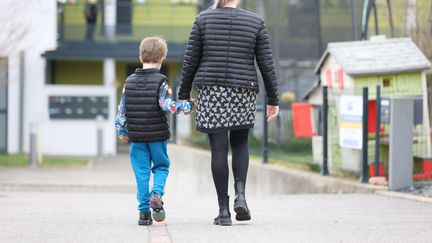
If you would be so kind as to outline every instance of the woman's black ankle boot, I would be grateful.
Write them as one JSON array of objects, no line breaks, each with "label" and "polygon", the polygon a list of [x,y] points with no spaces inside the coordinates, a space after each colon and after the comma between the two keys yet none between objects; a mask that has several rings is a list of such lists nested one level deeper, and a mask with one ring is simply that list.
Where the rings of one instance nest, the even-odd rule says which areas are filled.
[{"label": "woman's black ankle boot", "polygon": [[232,222],[231,219],[231,215],[229,211],[229,196],[227,195],[223,195],[225,196],[220,196],[218,197],[219,211],[219,215],[214,219],[214,223],[215,225],[226,226],[231,226]]},{"label": "woman's black ankle boot", "polygon": [[250,211],[249,211],[245,197],[245,184],[241,181],[237,179],[236,178],[235,185],[235,194],[236,194],[234,202],[234,210],[236,213],[236,220],[241,221],[246,221],[251,219]]}]

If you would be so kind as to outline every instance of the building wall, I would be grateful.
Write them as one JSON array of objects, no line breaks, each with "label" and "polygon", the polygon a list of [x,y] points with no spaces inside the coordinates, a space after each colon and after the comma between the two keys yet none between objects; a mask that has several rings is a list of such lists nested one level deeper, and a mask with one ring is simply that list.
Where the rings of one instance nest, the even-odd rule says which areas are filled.
[{"label": "building wall", "polygon": [[[422,76],[422,72],[410,72],[406,73],[383,75],[359,76],[354,78],[355,80],[355,87],[356,93],[360,94],[362,87],[369,87],[369,99],[376,99],[376,91],[374,87],[381,85],[381,92],[382,96],[400,97],[403,96],[423,96]],[[384,81],[385,79],[389,80],[390,84],[389,86],[384,86]]]},{"label": "building wall", "polygon": [[[56,46],[56,13],[57,1],[37,1],[30,3],[25,3],[27,7],[21,9],[21,12],[16,14],[16,18],[22,18],[20,24],[23,29],[26,26],[31,26],[21,38],[15,41],[13,48],[8,55],[9,64],[8,73],[9,71],[8,88],[9,97],[8,108],[8,153],[19,153],[20,129],[20,82],[23,82],[24,103],[23,118],[23,141],[24,151],[28,151],[30,122],[38,118],[41,111],[46,112],[46,107],[44,107],[45,63],[45,59],[40,55],[47,50],[53,50]],[[14,2],[10,2],[7,4],[19,4]],[[23,75],[21,75],[21,67],[23,70]],[[1,6],[7,8],[11,6]],[[12,19],[9,21],[18,21]]]},{"label": "building wall", "polygon": [[[8,90],[9,94],[8,105],[8,153],[20,153],[20,88],[23,93],[23,109],[22,113],[23,125],[22,144],[24,153],[29,153],[29,141],[31,125],[38,124],[35,129],[38,133],[39,151],[46,155],[68,155],[91,156],[96,155],[96,130],[97,126],[95,121],[81,120],[49,120],[48,99],[49,95],[104,96],[109,96],[109,118],[102,124],[104,140],[103,149],[105,154],[116,154],[114,120],[116,99],[112,71],[102,68],[106,64],[85,65],[78,62],[73,65],[69,62],[59,62],[57,75],[52,78],[61,83],[73,83],[77,85],[62,85],[56,84],[50,85],[46,84],[46,59],[41,55],[47,51],[55,49],[57,45],[57,1],[37,1],[31,9],[26,9],[24,15],[32,15],[20,25],[31,23],[31,27],[15,45],[8,56],[9,62],[9,69]],[[97,79],[98,86],[89,86],[87,82],[92,82]],[[88,85],[78,85],[84,82]]]},{"label": "building wall", "polygon": [[[321,86],[328,86],[329,109],[328,107],[328,126],[329,130],[328,133],[329,157],[328,162],[330,171],[335,172],[340,172],[340,170],[358,171],[358,157],[361,151],[357,150],[341,148],[339,144],[339,128],[338,124],[339,104],[339,99],[342,94],[354,94],[355,87],[353,78],[343,72],[341,65],[337,63],[335,59],[331,56],[328,56],[323,65],[320,72]],[[314,158],[314,160],[318,160],[318,158]]]},{"label": "building wall", "polygon": [[[41,150],[44,154],[57,155],[95,156],[97,152],[97,135],[98,123],[94,120],[54,120],[44,119],[40,124],[40,142]],[[100,86],[62,85],[47,85],[44,90],[44,97],[43,101],[45,109],[48,107],[48,98],[50,95],[55,96],[109,96],[109,114],[108,119],[102,122],[103,138],[103,153],[107,155],[112,155],[116,153],[116,135],[114,127],[114,119],[117,100],[115,96],[115,89],[110,86]],[[41,112],[47,112],[46,110]]]}]

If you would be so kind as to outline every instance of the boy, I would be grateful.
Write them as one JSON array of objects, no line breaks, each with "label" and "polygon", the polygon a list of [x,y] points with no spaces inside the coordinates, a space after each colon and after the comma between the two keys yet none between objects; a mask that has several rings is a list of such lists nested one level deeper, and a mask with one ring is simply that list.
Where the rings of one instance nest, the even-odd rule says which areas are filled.
[{"label": "boy", "polygon": [[[192,108],[192,101],[175,102],[171,99],[172,95],[168,85],[167,77],[160,73],[160,68],[167,54],[167,43],[162,39],[155,36],[143,39],[139,47],[140,55],[140,61],[144,67],[136,69],[135,73],[127,77],[124,88],[116,119],[116,127],[120,138],[125,142],[130,142],[130,158],[137,185],[137,195],[139,215],[138,225],[152,225],[152,215],[150,209],[152,207],[154,220],[159,222],[165,220],[165,213],[162,198],[170,164],[167,152],[167,141],[170,137],[169,126],[167,122],[166,112],[177,113],[181,112],[190,113]],[[149,193],[149,180],[152,171],[154,175],[153,187]]]}]

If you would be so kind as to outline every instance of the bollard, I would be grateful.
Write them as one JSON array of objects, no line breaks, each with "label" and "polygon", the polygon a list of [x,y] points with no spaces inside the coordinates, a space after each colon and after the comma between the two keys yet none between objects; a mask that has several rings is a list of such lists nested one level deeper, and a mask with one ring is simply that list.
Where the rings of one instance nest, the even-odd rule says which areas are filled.
[{"label": "bollard", "polygon": [[103,125],[104,119],[102,115],[98,115],[97,117],[96,115],[97,131],[97,154],[96,158],[97,160],[101,160],[103,157]]},{"label": "bollard", "polygon": [[327,176],[329,175],[328,164],[328,87],[324,85],[323,90],[323,101],[322,112],[323,120],[322,124],[323,128],[322,127],[323,135],[323,163],[321,171],[321,175],[323,176]]},{"label": "bollard", "polygon": [[30,150],[29,163],[32,168],[36,168],[38,167],[37,142],[37,128],[36,130],[37,125],[35,123],[31,123],[30,128]]},{"label": "bollard", "polygon": [[379,176],[379,171],[380,153],[380,149],[379,151],[380,143],[380,138],[381,110],[381,90],[380,86],[376,86],[376,112],[375,139],[375,163],[374,161],[375,167],[374,176],[377,177]]},{"label": "bollard", "polygon": [[367,184],[369,180],[368,179],[368,88],[364,87],[362,91],[363,97],[363,106],[362,127],[362,174],[360,180],[361,183]]}]

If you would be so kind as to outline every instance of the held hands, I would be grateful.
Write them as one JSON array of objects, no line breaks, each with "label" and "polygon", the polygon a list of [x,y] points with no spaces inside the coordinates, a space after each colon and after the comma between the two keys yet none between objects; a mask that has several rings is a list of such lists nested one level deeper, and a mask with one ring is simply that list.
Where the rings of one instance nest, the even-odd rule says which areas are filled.
[{"label": "held hands", "polygon": [[279,106],[277,106],[267,105],[267,122],[271,121],[273,119],[278,116],[279,110]]},{"label": "held hands", "polygon": [[191,114],[194,109],[196,106],[196,104],[195,99],[192,99],[188,100],[184,100],[184,102],[189,102],[191,107],[190,106],[190,110],[188,112],[184,112],[185,115],[187,115]]},{"label": "held hands", "polygon": [[121,137],[121,140],[126,143],[130,142],[129,141],[129,139],[128,135],[125,135]]}]

